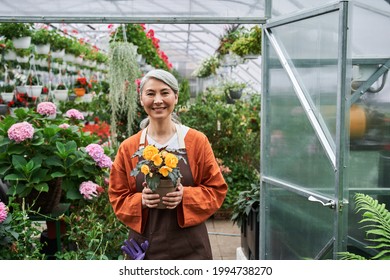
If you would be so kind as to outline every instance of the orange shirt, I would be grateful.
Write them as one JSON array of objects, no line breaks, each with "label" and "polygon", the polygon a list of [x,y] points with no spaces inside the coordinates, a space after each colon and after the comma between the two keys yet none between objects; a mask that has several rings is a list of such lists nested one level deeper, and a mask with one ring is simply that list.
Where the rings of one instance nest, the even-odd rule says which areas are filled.
[{"label": "orange shirt", "polygon": [[[209,142],[206,136],[202,133],[194,129],[190,128],[185,137],[185,142],[189,165],[193,176],[194,186],[183,188],[183,196],[182,203],[176,208],[179,227],[185,227],[193,226],[204,222],[220,208],[225,198],[228,187],[224,179]],[[111,170],[108,194],[114,211],[119,220],[129,227],[142,234],[148,214],[148,208],[142,209],[141,198],[141,192],[136,192],[136,182],[135,177],[129,175],[138,162],[138,157],[131,158],[134,153],[139,149],[139,144],[141,135],[141,131],[136,134],[123,141],[119,148]]]}]

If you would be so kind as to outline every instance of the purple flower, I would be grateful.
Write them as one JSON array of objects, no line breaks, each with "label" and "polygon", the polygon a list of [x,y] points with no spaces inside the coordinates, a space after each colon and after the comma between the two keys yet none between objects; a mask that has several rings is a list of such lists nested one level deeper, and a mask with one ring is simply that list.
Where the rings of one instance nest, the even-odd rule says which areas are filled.
[{"label": "purple flower", "polygon": [[37,112],[42,115],[55,115],[56,113],[56,105],[54,103],[50,102],[42,102],[38,104],[37,108]]},{"label": "purple flower", "polygon": [[31,139],[33,138],[34,130],[33,126],[30,123],[26,122],[20,122],[22,123],[17,123],[11,126],[8,130],[8,135],[9,139],[13,140],[18,143],[22,142],[27,139]]},{"label": "purple flower", "polygon": [[79,188],[80,193],[83,195],[84,199],[92,200],[92,199],[98,195],[98,193],[97,188],[100,186],[90,181],[86,181],[82,183],[81,184]]},{"label": "purple flower", "polygon": [[84,115],[79,111],[75,109],[72,109],[68,110],[65,114],[67,117],[72,118],[79,120],[84,120]]},{"label": "purple flower", "polygon": [[0,223],[4,222],[6,220],[8,213],[6,205],[2,202],[0,202]]}]

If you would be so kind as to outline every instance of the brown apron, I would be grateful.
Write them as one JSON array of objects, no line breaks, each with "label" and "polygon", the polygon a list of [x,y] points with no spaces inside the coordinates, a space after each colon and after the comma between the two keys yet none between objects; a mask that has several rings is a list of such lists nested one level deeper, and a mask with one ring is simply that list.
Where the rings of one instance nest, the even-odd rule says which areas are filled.
[{"label": "brown apron", "polygon": [[[177,209],[149,209],[148,217],[143,234],[140,234],[130,229],[129,236],[135,239],[139,244],[146,240],[149,240],[149,247],[146,252],[145,259],[154,260],[172,260],[176,259],[181,260],[212,260],[212,253],[206,225],[203,223],[195,226],[184,228],[179,227],[177,219]],[[181,182],[184,187],[193,187],[193,178],[186,153],[182,155],[186,159],[187,165],[182,161],[179,162],[179,167],[182,175]],[[184,139],[180,126],[176,124],[176,129],[178,136],[180,150],[185,151]],[[140,173],[136,176],[137,186],[137,192],[142,192],[142,184],[144,180],[144,175]],[[144,147],[146,136],[146,127],[142,134],[140,142],[140,148]]]}]

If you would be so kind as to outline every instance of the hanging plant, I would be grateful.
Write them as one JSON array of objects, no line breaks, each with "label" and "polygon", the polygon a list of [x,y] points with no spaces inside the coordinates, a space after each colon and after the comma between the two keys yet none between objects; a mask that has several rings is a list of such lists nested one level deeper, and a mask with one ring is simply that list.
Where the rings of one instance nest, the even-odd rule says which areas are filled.
[{"label": "hanging plant", "polygon": [[112,109],[111,118],[111,133],[115,145],[117,141],[116,136],[120,135],[118,132],[117,124],[118,120],[123,119],[123,116],[127,116],[127,136],[129,136],[133,133],[132,128],[132,123],[134,122],[137,109],[137,90],[135,80],[139,78],[141,73],[136,59],[137,53],[132,43],[124,42],[114,42],[110,44],[109,61],[110,104]]}]

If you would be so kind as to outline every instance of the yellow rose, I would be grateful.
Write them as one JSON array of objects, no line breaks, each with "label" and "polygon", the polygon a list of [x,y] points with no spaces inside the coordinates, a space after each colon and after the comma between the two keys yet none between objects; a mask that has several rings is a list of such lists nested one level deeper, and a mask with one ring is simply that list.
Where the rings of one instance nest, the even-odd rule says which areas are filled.
[{"label": "yellow rose", "polygon": [[147,145],[143,151],[143,158],[147,160],[151,160],[154,155],[158,154],[158,149],[156,147],[149,145],[148,146]]},{"label": "yellow rose", "polygon": [[144,164],[144,165],[141,166],[141,172],[146,175],[150,172],[150,170],[149,166]]},{"label": "yellow rose", "polygon": [[175,155],[171,153],[167,153],[165,157],[165,163],[168,167],[172,168],[176,168],[178,163],[178,159]]},{"label": "yellow rose", "polygon": [[165,177],[167,177],[169,173],[169,172],[173,171],[171,170],[173,169],[167,166],[163,166],[159,169],[159,173],[163,175]]},{"label": "yellow rose", "polygon": [[162,159],[160,155],[161,154],[156,154],[154,155],[153,155],[151,159],[153,162],[155,166],[159,166],[161,165],[163,160]]}]

